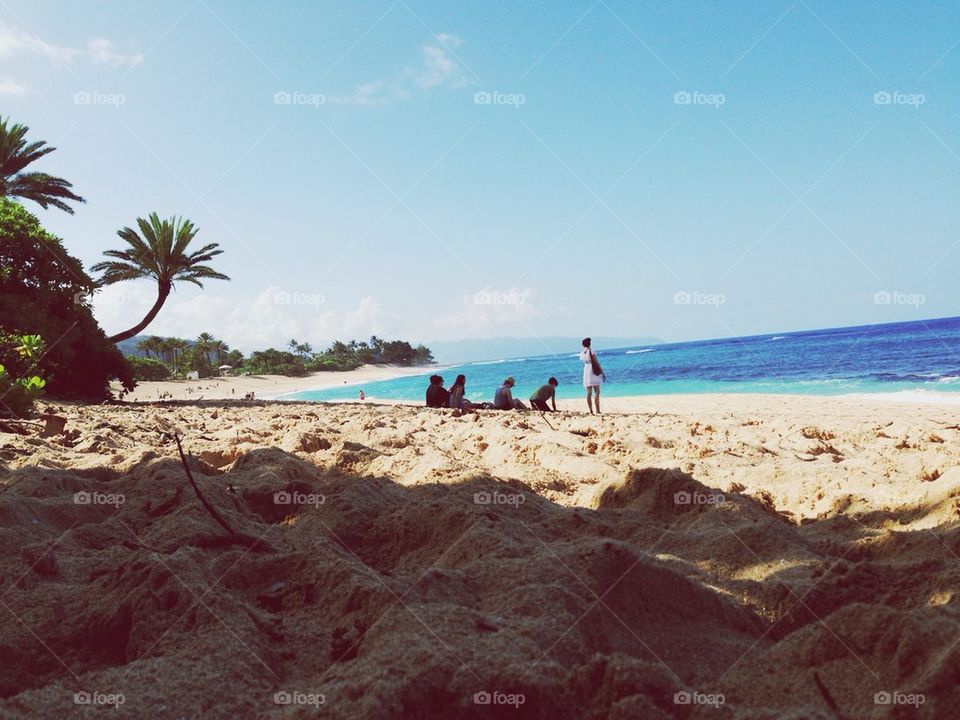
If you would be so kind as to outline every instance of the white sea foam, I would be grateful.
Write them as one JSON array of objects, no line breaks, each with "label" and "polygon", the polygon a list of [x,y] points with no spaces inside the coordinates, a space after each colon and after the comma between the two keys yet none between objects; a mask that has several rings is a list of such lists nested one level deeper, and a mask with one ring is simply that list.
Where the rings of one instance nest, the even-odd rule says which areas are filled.
[{"label": "white sea foam", "polygon": [[623,354],[629,355],[634,354],[638,354],[652,352],[655,350],[651,348],[636,350],[628,350]]}]

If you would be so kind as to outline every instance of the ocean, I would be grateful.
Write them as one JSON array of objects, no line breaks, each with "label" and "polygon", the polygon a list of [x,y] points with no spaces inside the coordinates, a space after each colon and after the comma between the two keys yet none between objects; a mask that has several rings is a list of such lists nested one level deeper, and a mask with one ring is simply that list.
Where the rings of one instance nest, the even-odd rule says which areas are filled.
[{"label": "ocean", "polygon": [[[906,399],[942,399],[945,393],[960,393],[960,317],[940,319],[620,348],[595,348],[608,378],[602,390],[604,396],[710,393],[778,393],[826,395],[898,393]],[[559,379],[558,398],[583,396],[580,347],[571,347],[569,353],[471,363],[441,369],[425,368],[422,375],[285,395],[283,399],[328,400],[356,398],[361,388],[368,398],[423,401],[429,374],[440,373],[448,387],[460,372],[467,377],[467,397],[473,401],[492,401],[494,390],[510,374],[518,381],[513,395],[524,400],[551,375]],[[960,401],[960,394],[944,399]]]}]

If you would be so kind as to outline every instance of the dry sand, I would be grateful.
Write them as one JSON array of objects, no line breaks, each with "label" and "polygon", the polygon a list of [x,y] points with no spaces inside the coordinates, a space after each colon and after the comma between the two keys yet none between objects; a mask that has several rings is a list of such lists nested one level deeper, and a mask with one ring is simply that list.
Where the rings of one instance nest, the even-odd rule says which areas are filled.
[{"label": "dry sand", "polygon": [[[325,372],[316,372],[300,377],[273,375],[252,375],[217,377],[194,381],[185,380],[153,381],[140,382],[134,391],[124,395],[127,401],[156,401],[166,394],[172,399],[193,401],[219,399],[240,400],[249,392],[254,392],[257,399],[273,399],[282,395],[311,390],[327,389],[344,385],[356,385],[358,394],[364,383],[410,375],[417,375],[442,369],[438,366],[424,367],[411,367],[383,364],[370,364],[351,371]],[[118,383],[114,383],[113,389],[116,395],[121,389]]]},{"label": "dry sand", "polygon": [[[535,413],[457,413],[401,406],[206,402],[196,405],[63,406],[74,440],[0,433],[0,624],[0,716],[14,718],[101,717],[112,694],[123,701],[110,718],[385,718],[418,717],[667,718],[949,718],[960,704],[960,530],[960,417],[955,406],[802,397],[688,396],[612,400],[607,407],[633,411],[599,418],[565,412],[545,420]],[[172,433],[183,436],[193,473],[206,499],[237,535],[233,537],[201,506],[178,461]],[[93,693],[93,704],[75,704],[77,692]]]}]

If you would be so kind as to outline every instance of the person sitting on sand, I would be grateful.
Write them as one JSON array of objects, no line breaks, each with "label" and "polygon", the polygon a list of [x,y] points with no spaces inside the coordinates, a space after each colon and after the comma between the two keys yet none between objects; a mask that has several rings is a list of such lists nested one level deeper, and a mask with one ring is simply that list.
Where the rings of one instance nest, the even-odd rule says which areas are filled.
[{"label": "person sitting on sand", "polygon": [[595,393],[596,414],[600,414],[600,387],[602,382],[606,380],[606,376],[602,369],[596,354],[591,348],[591,337],[582,339],[583,348],[579,356],[584,365],[583,376],[583,384],[586,390],[587,403],[590,413],[594,415],[594,400],[591,393]]},{"label": "person sitting on sand", "polygon": [[449,393],[443,386],[443,376],[435,375],[430,376],[430,385],[426,392],[426,406],[433,408],[442,408],[447,407],[449,399]]},{"label": "person sitting on sand", "polygon": [[[556,389],[558,382],[555,377],[550,377],[547,383],[541,386],[530,396],[530,402],[532,407],[543,412],[557,412],[556,401]],[[548,400],[552,401],[552,411],[547,402]]]},{"label": "person sitting on sand", "polygon": [[449,389],[449,396],[448,407],[456,409],[471,409],[474,404],[464,398],[465,388],[465,375],[459,373],[454,383]]},{"label": "person sitting on sand", "polygon": [[512,389],[516,383],[514,377],[507,377],[502,385],[496,390],[494,400],[494,408],[501,410],[512,410],[510,409],[523,410],[527,407],[519,400],[512,397]]}]

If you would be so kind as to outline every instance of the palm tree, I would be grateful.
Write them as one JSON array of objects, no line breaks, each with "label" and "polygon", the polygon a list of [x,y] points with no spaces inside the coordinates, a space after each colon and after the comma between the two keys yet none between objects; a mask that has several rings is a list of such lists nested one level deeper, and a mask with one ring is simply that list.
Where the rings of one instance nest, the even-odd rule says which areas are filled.
[{"label": "palm tree", "polygon": [[155,353],[159,357],[160,355],[162,339],[157,336],[149,336],[137,342],[136,347],[138,351],[144,352],[147,358],[151,358],[151,353]]},{"label": "palm tree", "polygon": [[190,347],[190,342],[184,339],[178,338],[170,338],[170,345],[172,352],[173,373],[176,375],[178,371],[177,358],[177,354],[178,350],[183,355],[186,350]]},{"label": "palm tree", "polygon": [[195,343],[196,349],[207,357],[207,361],[209,362],[209,355],[213,350],[216,340],[210,333],[204,332],[199,335]]},{"label": "palm tree", "polygon": [[208,244],[191,253],[186,252],[198,231],[191,221],[176,217],[161,221],[155,211],[148,219],[136,218],[140,233],[128,227],[118,231],[118,236],[130,245],[125,250],[106,250],[103,255],[116,259],[99,262],[90,269],[95,272],[103,272],[100,284],[107,284],[139,278],[154,278],[158,287],[158,299],[144,318],[135,326],[108,339],[115,343],[130,338],[142,331],[155,318],[177,281],[191,282],[202,288],[203,279],[218,279],[229,280],[229,277],[204,264],[223,252],[216,243]]},{"label": "palm tree", "polygon": [[223,363],[224,357],[230,350],[229,346],[222,340],[215,340],[212,346],[212,350],[216,356],[218,369]]},{"label": "palm tree", "polygon": [[44,208],[52,206],[73,214],[74,210],[64,202],[64,199],[83,203],[84,199],[70,191],[72,184],[61,178],[38,172],[23,172],[25,167],[55,150],[43,141],[29,142],[24,138],[29,128],[21,124],[8,125],[9,118],[0,117],[0,196],[9,197],[20,197],[34,201]]},{"label": "palm tree", "polygon": [[299,345],[297,339],[292,339],[286,344],[291,353],[296,353]]}]

